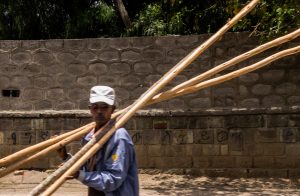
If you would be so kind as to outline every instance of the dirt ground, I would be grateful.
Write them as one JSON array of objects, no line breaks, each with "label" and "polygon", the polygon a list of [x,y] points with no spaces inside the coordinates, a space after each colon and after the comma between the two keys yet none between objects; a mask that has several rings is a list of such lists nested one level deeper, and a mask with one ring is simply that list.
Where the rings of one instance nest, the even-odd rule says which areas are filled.
[{"label": "dirt ground", "polygon": [[[245,196],[252,195],[300,195],[300,180],[296,179],[270,178],[221,178],[199,177],[184,175],[177,175],[164,173],[148,174],[142,173],[144,174],[139,174],[140,186],[140,196],[146,196],[151,195],[155,196],[170,195],[170,196],[177,195],[197,196],[204,195],[241,195]],[[20,196],[28,195],[29,192],[48,175],[47,172],[33,171],[29,171],[18,171],[0,179],[0,195],[5,196],[9,195]],[[63,195],[64,196],[79,196],[86,195],[86,187],[77,181],[75,180],[69,180],[61,187],[57,191],[54,195],[57,196]]]}]

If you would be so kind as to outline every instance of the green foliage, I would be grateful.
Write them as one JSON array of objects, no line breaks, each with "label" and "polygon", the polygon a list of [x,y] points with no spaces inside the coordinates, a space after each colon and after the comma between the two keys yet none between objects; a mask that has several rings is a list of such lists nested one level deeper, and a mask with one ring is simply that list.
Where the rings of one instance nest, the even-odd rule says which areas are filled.
[{"label": "green foliage", "polygon": [[[226,23],[228,19],[233,17],[250,0],[203,0],[199,1],[191,0],[147,0],[143,1],[133,0],[123,0],[132,23],[131,27],[126,28],[119,14],[115,0],[17,0],[2,0],[0,3],[0,39],[43,39],[66,38],[100,37],[129,36],[149,36],[175,34],[178,35],[211,33],[215,32]],[[250,31],[254,35],[258,36],[264,39],[270,39],[286,33],[300,27],[300,0],[261,0],[261,3],[230,31]]]},{"label": "green foliage", "polygon": [[[244,19],[233,28],[233,31],[251,31],[255,35],[260,37],[264,40],[269,40],[271,39],[287,33],[295,29],[300,27],[300,2],[297,0],[275,0],[271,1],[267,0],[262,0],[261,4],[258,5],[256,9],[252,12]],[[235,1],[236,6],[232,4],[230,5],[234,7],[238,7],[237,5],[243,5],[239,0]]]}]

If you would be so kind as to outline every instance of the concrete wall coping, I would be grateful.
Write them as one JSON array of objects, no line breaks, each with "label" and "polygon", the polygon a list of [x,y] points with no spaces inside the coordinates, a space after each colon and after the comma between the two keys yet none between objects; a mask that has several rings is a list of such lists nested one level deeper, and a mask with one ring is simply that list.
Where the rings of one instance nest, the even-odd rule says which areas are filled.
[{"label": "concrete wall coping", "polygon": [[[147,116],[160,116],[164,117],[169,116],[198,116],[217,115],[215,116],[224,115],[238,115],[261,114],[287,114],[291,113],[291,114],[300,112],[300,106],[293,106],[289,107],[281,107],[259,108],[214,108],[202,110],[191,110],[187,111],[179,110],[163,110],[159,109],[139,110],[134,116],[142,116],[140,117]],[[90,114],[88,110],[66,110],[62,111],[52,110],[41,110],[39,111],[0,111],[0,118],[31,118],[67,117],[90,117]]]}]

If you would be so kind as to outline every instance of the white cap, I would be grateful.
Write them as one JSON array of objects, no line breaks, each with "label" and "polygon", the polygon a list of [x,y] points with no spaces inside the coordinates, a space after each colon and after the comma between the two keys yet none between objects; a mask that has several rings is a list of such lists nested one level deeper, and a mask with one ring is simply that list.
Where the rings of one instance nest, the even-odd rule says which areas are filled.
[{"label": "white cap", "polygon": [[90,93],[90,100],[89,98],[90,103],[103,102],[107,103],[109,105],[114,105],[115,99],[115,91],[111,87],[105,86],[95,86],[91,88]]}]

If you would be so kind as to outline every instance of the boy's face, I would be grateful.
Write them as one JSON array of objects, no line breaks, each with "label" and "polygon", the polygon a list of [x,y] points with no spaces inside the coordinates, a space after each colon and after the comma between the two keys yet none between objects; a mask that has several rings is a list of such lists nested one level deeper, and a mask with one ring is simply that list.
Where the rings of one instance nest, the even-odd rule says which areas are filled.
[{"label": "boy's face", "polygon": [[115,109],[115,106],[108,105],[107,103],[102,102],[98,102],[96,103],[90,104],[89,107],[90,111],[92,115],[92,117],[94,121],[97,125],[101,126],[108,122],[111,118],[111,116]]}]

